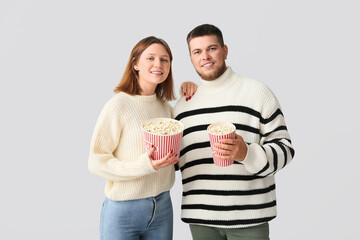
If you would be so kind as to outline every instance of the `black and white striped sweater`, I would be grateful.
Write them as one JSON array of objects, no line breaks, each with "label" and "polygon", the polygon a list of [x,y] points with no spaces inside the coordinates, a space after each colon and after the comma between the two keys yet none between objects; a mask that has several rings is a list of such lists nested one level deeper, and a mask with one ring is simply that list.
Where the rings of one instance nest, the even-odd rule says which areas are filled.
[{"label": "black and white striped sweater", "polygon": [[[185,223],[212,226],[222,228],[240,228],[256,225],[267,222],[276,217],[276,199],[274,174],[288,164],[294,156],[294,152],[281,109],[277,99],[268,87],[258,81],[240,76],[228,67],[225,73],[217,79],[212,81],[200,80],[200,85],[195,95],[187,102],[184,97],[180,99],[174,108],[174,117],[185,125],[183,137],[181,156],[179,166],[181,171],[183,187],[182,210],[182,219]],[[208,134],[206,130],[209,124],[219,121],[227,121],[233,123],[237,128],[236,133],[242,136],[248,145],[248,153],[243,163],[236,162],[232,165],[227,167],[219,167],[213,164],[212,155]]]}]

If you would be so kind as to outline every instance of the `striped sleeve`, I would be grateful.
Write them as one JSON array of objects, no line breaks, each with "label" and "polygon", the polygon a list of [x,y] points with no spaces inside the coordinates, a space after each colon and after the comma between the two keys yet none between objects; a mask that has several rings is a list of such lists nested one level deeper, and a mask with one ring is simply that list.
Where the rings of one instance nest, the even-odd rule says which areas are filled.
[{"label": "striped sleeve", "polygon": [[243,162],[242,162],[247,170],[252,173],[261,176],[273,175],[287,165],[293,158],[295,153],[286,125],[284,116],[279,103],[275,96],[269,91],[264,109],[260,117],[260,126],[259,130],[260,138],[260,142],[248,144],[248,152],[246,157]]}]

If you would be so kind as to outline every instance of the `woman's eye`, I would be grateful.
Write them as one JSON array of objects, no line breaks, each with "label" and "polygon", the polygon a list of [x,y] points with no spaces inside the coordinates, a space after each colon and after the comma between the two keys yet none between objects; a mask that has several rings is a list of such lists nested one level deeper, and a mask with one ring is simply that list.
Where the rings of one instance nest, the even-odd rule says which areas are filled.
[{"label": "woman's eye", "polygon": [[153,58],[152,57],[148,57],[147,60],[153,60]]},{"label": "woman's eye", "polygon": [[162,59],[163,62],[168,62],[168,59]]}]

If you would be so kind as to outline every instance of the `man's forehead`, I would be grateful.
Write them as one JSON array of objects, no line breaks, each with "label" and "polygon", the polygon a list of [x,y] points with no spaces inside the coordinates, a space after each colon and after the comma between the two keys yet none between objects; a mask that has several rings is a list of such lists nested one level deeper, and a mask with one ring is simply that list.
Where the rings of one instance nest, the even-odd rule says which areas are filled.
[{"label": "man's forehead", "polygon": [[220,45],[216,36],[214,35],[204,35],[206,36],[196,37],[190,40],[189,45],[190,49],[198,49],[207,48],[213,46],[218,46]]}]

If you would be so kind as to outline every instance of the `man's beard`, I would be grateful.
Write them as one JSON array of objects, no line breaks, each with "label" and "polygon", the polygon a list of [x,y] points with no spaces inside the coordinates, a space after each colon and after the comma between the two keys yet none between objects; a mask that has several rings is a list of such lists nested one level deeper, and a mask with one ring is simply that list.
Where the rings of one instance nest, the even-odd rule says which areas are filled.
[{"label": "man's beard", "polygon": [[211,73],[207,74],[199,73],[201,72],[196,71],[200,77],[204,80],[210,81],[214,80],[218,78],[224,73],[226,69],[226,65],[224,63],[223,66],[220,68],[216,70]]}]

